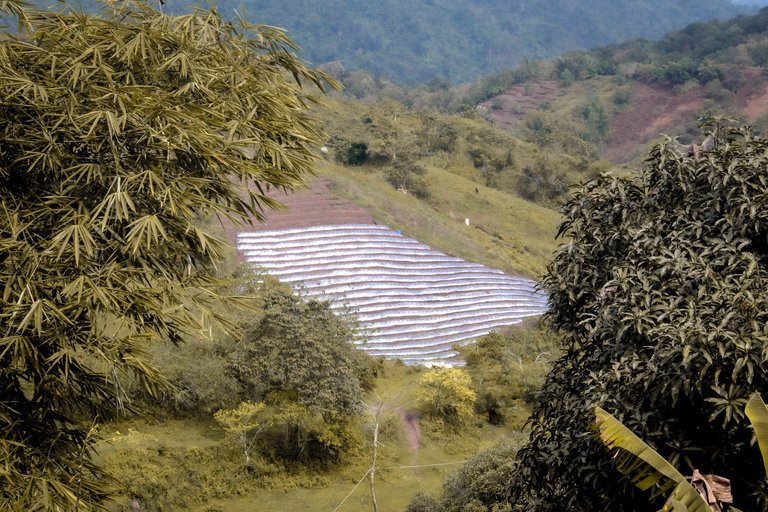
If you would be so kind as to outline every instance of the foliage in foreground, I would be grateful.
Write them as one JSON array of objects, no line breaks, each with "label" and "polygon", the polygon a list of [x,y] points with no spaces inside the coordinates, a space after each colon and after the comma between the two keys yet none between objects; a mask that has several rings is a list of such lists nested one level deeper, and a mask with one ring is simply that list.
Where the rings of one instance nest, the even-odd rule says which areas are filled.
[{"label": "foliage in foreground", "polygon": [[624,178],[602,176],[575,193],[564,208],[565,219],[560,231],[571,239],[558,251],[544,282],[550,295],[549,321],[564,337],[566,354],[555,363],[531,417],[531,441],[520,451],[518,467],[510,484],[511,503],[524,510],[642,510],[643,496],[617,472],[600,444],[588,434],[592,408],[599,406],[610,411],[684,473],[697,468],[703,472],[720,474],[734,481],[735,506],[749,510],[763,510],[767,504],[760,460],[751,446],[752,432],[743,414],[749,394],[768,385],[768,297],[766,293],[768,236],[768,141],[743,129],[730,129],[718,124],[710,127],[714,143],[711,151],[682,151],[673,142],[654,147],[641,174]]},{"label": "foliage in foreground", "polygon": [[[137,1],[105,18],[71,13],[25,12],[24,32],[17,37],[6,33],[0,41],[0,254],[1,321],[4,328],[0,341],[0,507],[5,510],[84,510],[99,507],[105,493],[99,469],[91,460],[91,424],[117,415],[126,404],[125,383],[134,378],[146,392],[156,393],[166,385],[163,376],[146,360],[145,347],[161,338],[179,343],[185,333],[201,328],[200,313],[215,296],[208,290],[224,244],[196,225],[209,214],[239,220],[261,216],[261,209],[275,205],[261,193],[270,186],[295,188],[310,171],[321,135],[307,112],[307,100],[300,82],[322,83],[323,75],[305,67],[292,55],[292,44],[279,30],[228,24],[212,11],[172,18]],[[254,186],[259,192],[243,192],[244,185]],[[14,7],[14,2],[1,2],[0,8]]]},{"label": "foliage in foreground", "polygon": [[[595,411],[595,431],[599,439],[610,451],[619,470],[631,478],[632,483],[642,490],[651,490],[656,494],[667,495],[663,509],[684,512],[707,512],[718,511],[732,502],[729,482],[725,479],[711,475],[694,475],[690,482],[666,460],[608,412],[596,406]],[[745,406],[745,413],[753,429],[762,457],[764,467],[768,473],[768,409],[758,393],[754,392]],[[710,487],[709,483],[700,486],[698,480],[708,478],[718,485]]]}]

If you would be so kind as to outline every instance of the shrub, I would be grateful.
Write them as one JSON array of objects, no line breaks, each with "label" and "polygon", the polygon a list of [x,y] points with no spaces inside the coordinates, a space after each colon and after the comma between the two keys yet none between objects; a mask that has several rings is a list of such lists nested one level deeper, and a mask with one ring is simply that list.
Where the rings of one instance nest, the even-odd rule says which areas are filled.
[{"label": "shrub", "polygon": [[471,378],[465,370],[457,368],[438,368],[424,373],[419,382],[416,394],[416,401],[424,412],[432,417],[453,425],[458,425],[473,417],[473,406],[477,397],[471,385]]},{"label": "shrub", "polygon": [[510,479],[514,477],[514,463],[515,447],[506,443],[501,443],[490,449],[480,452],[469,461],[458,471],[447,478],[443,485],[441,496],[436,500],[416,494],[407,510],[417,512],[464,512],[468,510],[511,512],[512,508],[508,500],[508,488]]}]

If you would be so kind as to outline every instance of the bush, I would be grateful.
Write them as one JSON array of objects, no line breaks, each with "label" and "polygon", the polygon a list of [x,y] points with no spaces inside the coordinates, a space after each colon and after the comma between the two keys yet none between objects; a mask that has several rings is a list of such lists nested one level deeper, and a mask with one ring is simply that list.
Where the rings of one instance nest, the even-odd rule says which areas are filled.
[{"label": "bush", "polygon": [[362,165],[368,161],[368,147],[366,143],[360,142],[352,142],[346,150],[346,157],[343,162],[350,165]]},{"label": "bush", "polygon": [[[159,395],[152,403],[169,412],[190,416],[200,416],[207,417],[217,410],[234,407],[240,400],[241,389],[237,381],[227,373],[228,363],[223,354],[224,346],[208,341],[196,341],[192,340],[181,346],[166,346],[152,351],[152,360],[168,379],[172,387]],[[140,390],[135,390],[134,394],[140,397]]]},{"label": "bush", "polygon": [[420,407],[427,415],[453,425],[459,425],[473,417],[473,408],[476,396],[471,384],[471,378],[465,370],[457,368],[439,368],[424,373],[420,379],[416,393],[416,400]]},{"label": "bush", "polygon": [[387,168],[385,176],[387,182],[396,189],[405,191],[419,198],[426,198],[429,194],[429,180],[427,176],[427,170],[423,167],[417,164],[409,162],[398,162]]},{"label": "bush", "polygon": [[441,496],[436,500],[416,494],[407,510],[417,512],[463,512],[470,510],[507,512],[512,510],[508,500],[508,488],[510,481],[514,476],[514,461],[515,449],[511,444],[502,443],[490,449],[481,452],[470,460],[457,472],[448,477],[444,483]]},{"label": "bush", "polygon": [[274,473],[277,469],[259,460],[254,460],[249,470],[243,469],[241,456],[232,449],[223,449],[219,446],[207,448],[184,448],[160,446],[149,448],[119,448],[106,458],[105,467],[115,477],[118,494],[135,498],[144,512],[171,512],[192,507],[198,503],[221,497],[227,497],[245,492],[263,477]]},{"label": "bush", "polygon": [[434,512],[438,511],[437,502],[429,496],[418,492],[411,500],[407,507],[406,512]]},{"label": "bush", "polygon": [[554,169],[541,160],[535,163],[524,167],[522,173],[517,183],[517,191],[521,197],[527,200],[540,203],[555,202],[560,199],[563,198],[568,189],[568,181],[564,174],[560,171]]},{"label": "bush", "polygon": [[616,89],[612,97],[612,102],[618,107],[622,107],[627,106],[630,102],[632,95],[632,89],[629,87],[621,87]]},{"label": "bush", "polygon": [[297,399],[289,394],[277,392],[270,395],[267,399],[268,407],[265,415],[271,426],[264,431],[258,442],[261,453],[269,459],[281,463],[296,463],[322,469],[344,462],[362,443],[358,418],[337,416],[330,420],[321,413],[299,403]]}]

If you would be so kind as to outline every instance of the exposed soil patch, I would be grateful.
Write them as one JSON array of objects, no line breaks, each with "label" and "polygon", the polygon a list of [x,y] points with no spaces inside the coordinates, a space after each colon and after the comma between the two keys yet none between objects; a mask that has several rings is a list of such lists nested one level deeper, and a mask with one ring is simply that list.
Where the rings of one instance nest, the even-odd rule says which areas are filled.
[{"label": "exposed soil patch", "polygon": [[745,84],[737,91],[734,100],[735,105],[742,109],[749,122],[753,122],[762,115],[768,113],[768,84],[762,74],[762,70],[754,69],[744,71]]},{"label": "exposed soil patch", "polygon": [[[682,93],[676,93],[669,88],[636,83],[630,108],[618,114],[611,120],[609,136],[603,158],[617,162],[626,162],[637,156],[638,147],[651,141],[666,132],[670,134],[688,124],[696,121],[695,117],[703,107],[706,95],[705,88],[701,87]],[[749,122],[753,122],[758,118],[768,112],[768,84],[761,69],[744,69],[743,73],[744,83],[733,96],[733,105],[742,111]]]},{"label": "exposed soil patch", "polygon": [[635,158],[638,147],[657,138],[662,134],[693,120],[703,106],[705,97],[705,90],[701,87],[682,93],[677,93],[669,88],[636,83],[630,107],[614,116],[609,125],[609,135],[603,157],[614,162],[626,162]]},{"label": "exposed soil patch", "polygon": [[478,105],[478,110],[482,113],[488,113],[493,122],[502,128],[512,128],[530,113],[539,109],[541,105],[556,98],[560,90],[559,82],[550,80],[516,85],[499,95]]},{"label": "exposed soil patch", "polygon": [[292,192],[272,191],[269,196],[286,206],[286,211],[266,211],[266,221],[259,222],[252,218],[252,225],[238,226],[229,221],[225,220],[223,224],[229,243],[235,244],[238,233],[246,231],[256,231],[277,230],[324,225],[351,224],[375,224],[375,220],[367,211],[353,203],[339,197],[333,191],[333,183],[326,178],[318,177],[311,182],[308,189]]},{"label": "exposed soil patch", "polygon": [[418,451],[421,445],[421,435],[419,418],[416,412],[400,410],[400,413],[403,431],[408,441],[409,448],[413,451]]}]

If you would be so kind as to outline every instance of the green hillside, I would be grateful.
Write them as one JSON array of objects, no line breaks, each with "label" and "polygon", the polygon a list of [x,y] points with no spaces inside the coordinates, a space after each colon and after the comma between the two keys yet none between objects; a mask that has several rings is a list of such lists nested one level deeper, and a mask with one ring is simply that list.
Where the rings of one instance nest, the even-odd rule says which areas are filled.
[{"label": "green hillside", "polygon": [[545,150],[563,149],[570,154],[584,154],[591,158],[599,157],[617,162],[626,162],[642,157],[648,144],[665,134],[679,137],[682,143],[692,143],[700,118],[712,115],[722,115],[765,129],[768,124],[768,92],[765,71],[768,60],[768,8],[754,15],[737,17],[730,20],[695,23],[665,36],[658,42],[639,39],[579,52],[568,53],[551,60],[528,62],[523,66],[490,76],[474,84],[464,95],[464,103],[479,105],[478,112],[522,138],[537,144]]},{"label": "green hillside", "polygon": [[423,109],[410,108],[392,101],[374,103],[338,98],[321,111],[328,136],[328,156],[320,170],[337,182],[337,191],[368,209],[374,217],[448,253],[509,271],[535,277],[541,274],[555,246],[554,235],[558,219],[557,209],[571,184],[579,182],[605,168],[604,164],[539,147],[515,137],[479,117],[443,114]]},{"label": "green hillside", "polygon": [[[322,63],[353,43],[353,59],[326,68],[350,70],[370,62],[370,70],[404,81],[443,78],[419,86],[397,85],[359,71],[346,71],[347,92],[331,93],[301,119],[325,133],[311,140],[312,164],[332,192],[366,209],[379,222],[457,257],[539,279],[550,267],[549,292],[563,301],[594,297],[594,308],[612,307],[611,301],[624,299],[623,282],[613,285],[599,273],[610,269],[600,250],[603,245],[625,256],[610,231],[587,230],[571,261],[551,267],[561,209],[573,185],[610,170],[614,175],[626,172],[605,159],[628,163],[663,132],[697,143],[703,136],[691,129],[701,114],[723,113],[768,126],[768,10],[722,22],[698,23],[653,42],[641,39],[521,65],[469,86],[450,87],[446,80],[459,81],[496,66],[497,70],[516,62],[528,51],[533,56],[631,35],[633,27],[662,30],[685,15],[704,17],[736,11],[726,2],[552,2],[525,0],[477,4],[436,1],[422,4],[292,2],[277,6],[248,5],[248,18],[283,26]],[[72,415],[89,439],[100,428],[97,464],[114,477],[105,490],[115,499],[106,503],[108,511],[455,510],[443,505],[455,500],[456,510],[491,510],[485,501],[508,497],[508,488],[521,478],[511,473],[515,453],[531,430],[524,430],[550,368],[566,368],[556,363],[564,344],[534,322],[483,337],[462,350],[465,369],[408,367],[372,359],[349,345],[352,324],[334,315],[328,303],[301,300],[291,289],[270,279],[238,270],[234,248],[215,270],[233,280],[202,283],[231,299],[207,313],[223,324],[192,329],[164,344],[165,333],[157,328],[153,339],[139,325],[135,352],[122,352],[111,345],[121,329],[104,338],[110,357],[105,364],[81,348],[85,368],[95,368],[102,382],[115,384],[103,403],[120,402],[116,421],[92,421],[73,392]],[[641,328],[644,304],[627,302],[626,314],[571,307],[584,340],[619,347],[610,322],[633,322]],[[755,296],[763,290],[764,256],[743,260],[744,247],[760,249],[767,220],[743,235],[723,234],[734,248],[732,261],[755,277]],[[718,304],[709,309],[736,312],[745,318],[744,343],[765,338],[761,304],[737,294],[727,309]],[[598,221],[657,211],[653,202],[624,211],[602,200],[604,193],[577,195]],[[128,373],[118,376],[111,364],[152,363],[169,383],[147,394],[146,378]],[[180,233],[186,242],[193,231],[231,237],[234,228],[220,229],[214,217],[186,209],[197,223]],[[179,98],[189,83],[185,71],[173,94],[156,103],[172,114],[196,103]],[[83,478],[84,449],[59,452],[78,486]],[[165,77],[176,48],[168,44],[162,27],[152,36],[172,57],[157,57],[154,78]],[[584,277],[588,294],[570,293],[581,281],[579,257],[593,258],[598,278]],[[185,309],[198,292],[180,293],[157,318]],[[669,274],[680,271],[680,284],[687,291],[697,276],[669,258]],[[238,165],[251,158],[246,144],[224,143]],[[227,131],[218,124],[198,148],[208,151]],[[188,154],[161,146],[149,156],[166,155],[160,166]],[[36,197],[65,201],[62,190],[81,190],[76,179],[70,189],[53,188]],[[655,220],[626,229],[632,244]],[[102,132],[93,135],[94,148],[122,138]],[[646,261],[627,265],[642,286]],[[328,21],[319,37],[301,23]],[[42,438],[56,422],[32,420]],[[85,59],[78,44],[68,53],[66,63]],[[208,113],[215,94],[202,96],[199,112]],[[666,373],[671,378],[684,373],[671,357]],[[708,325],[716,333],[729,325],[714,316]],[[592,374],[580,376],[576,389],[598,381]],[[763,369],[766,349],[747,364]],[[700,420],[693,425],[707,425],[710,412],[698,406]],[[147,250],[147,259],[165,252],[158,234],[155,252]],[[265,116],[263,107],[248,109],[244,118]],[[180,184],[195,191],[204,180],[191,179]],[[719,275],[722,263],[700,271],[705,275]],[[96,325],[112,323],[112,315],[94,316]],[[572,411],[586,403],[575,399],[566,414],[578,422]],[[200,50],[193,45],[177,54],[192,57]],[[697,296],[709,300],[710,290],[702,283]],[[606,369],[621,391],[621,374]],[[161,275],[148,275],[145,281],[155,287]],[[493,508],[496,512],[513,510],[508,502]],[[714,344],[705,356],[726,352]],[[268,148],[291,147],[285,138]],[[433,41],[422,28],[443,34]],[[28,399],[23,381],[16,396]],[[119,102],[119,94],[94,99]],[[671,209],[669,222],[685,217]],[[573,342],[567,355],[581,357]],[[573,495],[575,486],[563,487],[562,495]],[[478,458],[477,451],[502,443]],[[556,459],[560,445],[545,452]],[[355,43],[356,29],[368,39]],[[78,243],[71,243],[76,268]],[[30,326],[34,308],[21,323]],[[219,119],[234,119],[225,109]],[[8,495],[0,484],[0,502]]]},{"label": "green hillside", "polygon": [[723,19],[745,11],[746,7],[737,7],[727,0],[702,0],[698,2],[647,0],[643,1],[603,0],[584,2],[573,0],[423,0],[405,3],[398,0],[384,0],[377,2],[357,2],[350,0],[313,0],[309,2],[297,0],[225,0],[217,3],[220,11],[226,15],[244,10],[251,20],[286,28],[303,48],[302,56],[317,66],[338,60],[347,70],[361,70],[403,83],[421,82],[436,79],[459,83],[475,80],[478,76],[514,66],[527,58],[550,57],[569,50],[582,49],[636,37],[656,38],[671,30],[691,22],[718,18]]}]

